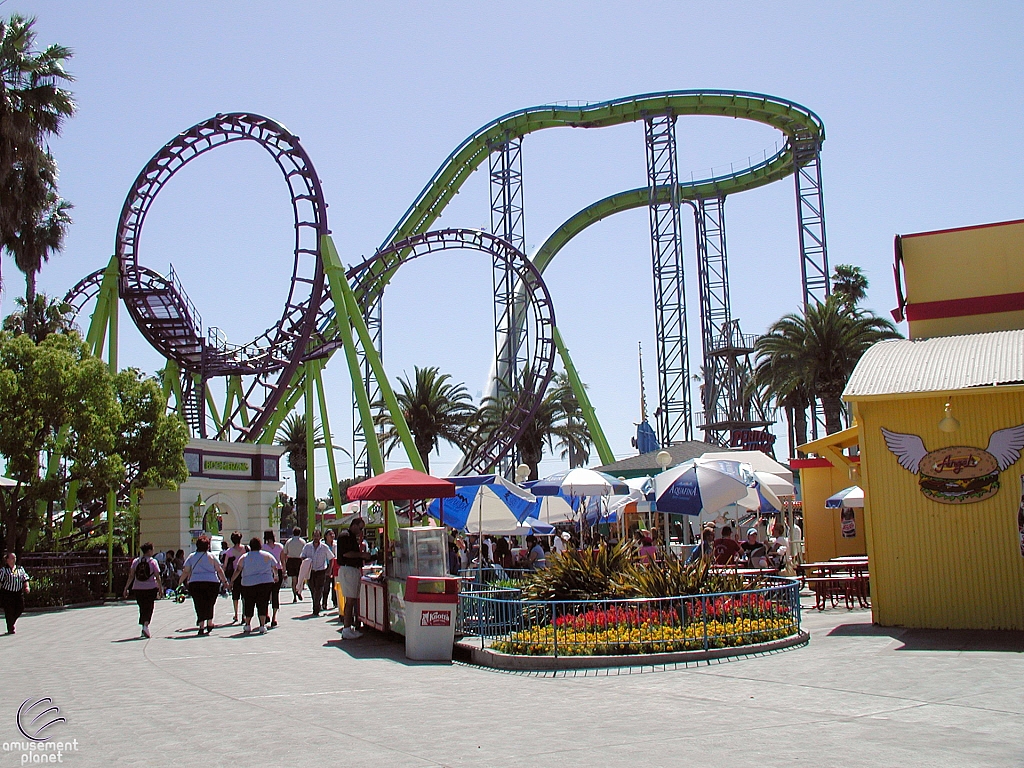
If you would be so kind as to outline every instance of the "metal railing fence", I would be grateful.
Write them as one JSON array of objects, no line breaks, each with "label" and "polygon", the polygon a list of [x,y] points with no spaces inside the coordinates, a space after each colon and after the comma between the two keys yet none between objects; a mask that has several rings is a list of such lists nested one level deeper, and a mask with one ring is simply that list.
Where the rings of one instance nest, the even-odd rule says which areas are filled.
[{"label": "metal railing fence", "polygon": [[[107,592],[107,558],[105,554],[73,552],[35,552],[22,554],[18,564],[25,568],[30,580],[30,591],[25,600],[26,608],[58,607],[102,600]],[[131,558],[125,557],[115,557],[113,563],[113,591],[116,596],[121,594],[127,581]]]},{"label": "metal railing fence", "polygon": [[658,598],[545,601],[522,600],[521,590],[513,588],[471,588],[461,593],[456,631],[471,641],[500,652],[520,655],[583,656],[663,653],[744,646],[796,635],[800,630],[799,583],[793,578],[763,577],[758,587],[738,592]]}]

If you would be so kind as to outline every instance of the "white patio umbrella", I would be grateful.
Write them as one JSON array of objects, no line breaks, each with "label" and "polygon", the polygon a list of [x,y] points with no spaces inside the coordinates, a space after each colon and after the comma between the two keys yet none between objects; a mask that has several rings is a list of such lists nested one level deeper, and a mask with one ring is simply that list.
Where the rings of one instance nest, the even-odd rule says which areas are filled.
[{"label": "white patio umbrella", "polygon": [[793,483],[775,474],[755,469],[754,474],[761,488],[767,488],[777,497],[794,495],[795,488]]},{"label": "white patio umbrella", "polygon": [[864,508],[864,490],[860,487],[855,485],[844,489],[831,496],[826,499],[825,505],[827,509],[852,508]]},{"label": "white patio umbrella", "polygon": [[533,512],[537,519],[552,525],[572,521],[575,517],[575,512],[567,501],[559,496],[539,496],[537,506]]},{"label": "white patio umbrella", "polygon": [[14,487],[18,485],[18,481],[12,479],[5,476],[0,476],[0,487]]},{"label": "white patio umbrella", "polygon": [[695,459],[668,470],[654,477],[657,510],[679,515],[698,515],[703,510],[716,511],[745,497],[753,474],[749,466],[733,461]]},{"label": "white patio umbrella", "polygon": [[628,487],[624,482],[604,473],[589,469],[581,468],[575,468],[570,470],[554,474],[538,481],[530,486],[530,490],[538,496],[549,495],[556,495],[560,492],[564,495],[573,497],[596,496],[610,496],[617,493],[628,493]]}]

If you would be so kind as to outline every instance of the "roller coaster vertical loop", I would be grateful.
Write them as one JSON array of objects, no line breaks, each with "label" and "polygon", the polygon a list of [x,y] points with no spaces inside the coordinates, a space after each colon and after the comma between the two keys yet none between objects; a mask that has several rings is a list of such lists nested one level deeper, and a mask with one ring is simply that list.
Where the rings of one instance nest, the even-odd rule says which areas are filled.
[{"label": "roller coaster vertical loop", "polygon": [[[213,376],[244,375],[249,379],[244,397],[233,414],[225,414],[220,436],[231,432],[244,438],[258,436],[299,365],[312,332],[323,296],[324,274],[320,251],[320,237],[329,233],[324,199],[319,178],[299,140],[279,123],[259,115],[236,113],[215,116],[178,135],[160,150],[140,172],[122,207],[115,249],[120,267],[120,294],[132,318],[144,337],[162,354],[179,365],[185,376],[199,380],[196,395],[200,414],[192,429],[205,435],[205,382]],[[278,165],[288,186],[294,221],[294,240],[291,281],[282,315],[276,324],[243,345],[210,344],[204,337],[201,318],[178,280],[139,265],[140,243],[144,221],[159,191],[181,168],[208,151],[238,141],[253,141],[266,150]]]}]

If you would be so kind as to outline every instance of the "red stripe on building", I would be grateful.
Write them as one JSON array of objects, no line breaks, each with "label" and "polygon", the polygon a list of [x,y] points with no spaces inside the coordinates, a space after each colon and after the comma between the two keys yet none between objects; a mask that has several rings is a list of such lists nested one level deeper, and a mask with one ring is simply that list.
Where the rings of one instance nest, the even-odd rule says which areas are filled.
[{"label": "red stripe on building", "polygon": [[906,307],[906,316],[909,321],[940,319],[964,316],[1016,311],[1024,310],[1024,292],[917,303],[908,303]]}]

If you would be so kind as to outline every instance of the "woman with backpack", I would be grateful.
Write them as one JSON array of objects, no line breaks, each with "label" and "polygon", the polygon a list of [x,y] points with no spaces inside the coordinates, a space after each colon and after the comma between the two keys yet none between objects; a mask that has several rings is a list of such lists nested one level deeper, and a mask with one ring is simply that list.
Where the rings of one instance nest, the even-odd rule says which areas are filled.
[{"label": "woman with backpack", "polygon": [[129,577],[124,590],[124,598],[128,597],[129,591],[134,590],[135,596],[139,609],[139,623],[142,627],[141,636],[145,638],[151,638],[149,626],[152,618],[155,601],[161,589],[160,572],[159,566],[151,556],[154,548],[152,543],[147,542],[142,545],[140,556],[133,561],[129,570]]},{"label": "woman with backpack", "polygon": [[233,547],[221,553],[221,560],[226,578],[232,582],[231,596],[233,603],[234,612],[232,624],[239,623],[239,606],[242,596],[242,587],[241,582],[232,578],[239,559],[246,553],[247,549],[241,544],[242,536],[241,531],[234,531],[230,537]]},{"label": "woman with backpack", "polygon": [[182,572],[182,582],[188,585],[189,592],[192,598],[197,618],[198,636],[209,635],[212,630],[215,605],[221,586],[227,587],[228,581],[218,560],[209,552],[210,538],[203,534],[196,541],[197,550],[185,560]]}]

